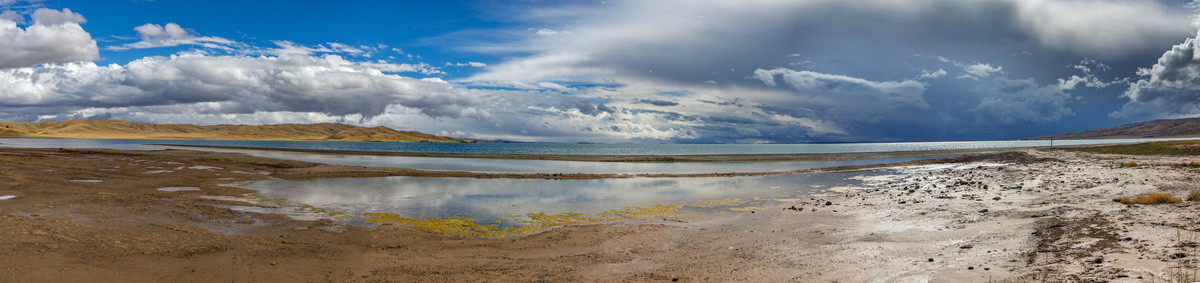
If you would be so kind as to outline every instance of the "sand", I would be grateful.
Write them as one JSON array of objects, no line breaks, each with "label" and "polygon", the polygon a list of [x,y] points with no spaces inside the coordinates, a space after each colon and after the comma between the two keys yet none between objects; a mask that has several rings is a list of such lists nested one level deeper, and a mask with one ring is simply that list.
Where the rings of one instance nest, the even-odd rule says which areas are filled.
[{"label": "sand", "polygon": [[[1198,202],[1129,206],[1113,202],[1113,198],[1165,191],[1182,197],[1195,188],[1197,169],[1170,165],[1187,159],[1179,157],[1127,156],[1032,150],[894,166],[892,174],[867,178],[865,186],[837,188],[836,193],[772,202],[758,209],[680,218],[659,217],[563,227],[530,235],[492,239],[476,239],[419,232],[403,225],[357,226],[333,220],[300,221],[283,215],[232,210],[215,205],[254,206],[237,200],[250,191],[219,184],[279,178],[306,178],[296,170],[335,172],[344,176],[362,168],[259,158],[244,155],[173,150],[148,152],[33,149],[0,149],[0,196],[13,196],[0,204],[0,256],[0,281],[671,281],[944,282],[983,281],[1137,281],[1177,279],[1194,271]],[[180,168],[169,173],[143,174],[149,167]],[[167,187],[197,187],[201,191],[158,191]],[[1153,164],[1129,168],[1117,166],[1125,161]]]}]

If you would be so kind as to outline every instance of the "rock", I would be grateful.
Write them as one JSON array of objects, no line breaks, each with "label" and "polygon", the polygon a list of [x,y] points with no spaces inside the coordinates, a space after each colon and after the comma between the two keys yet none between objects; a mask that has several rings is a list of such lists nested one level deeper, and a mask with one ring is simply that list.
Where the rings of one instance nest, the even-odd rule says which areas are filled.
[{"label": "rock", "polygon": [[966,244],[959,247],[962,249],[969,249],[973,248],[973,245],[969,244]]}]

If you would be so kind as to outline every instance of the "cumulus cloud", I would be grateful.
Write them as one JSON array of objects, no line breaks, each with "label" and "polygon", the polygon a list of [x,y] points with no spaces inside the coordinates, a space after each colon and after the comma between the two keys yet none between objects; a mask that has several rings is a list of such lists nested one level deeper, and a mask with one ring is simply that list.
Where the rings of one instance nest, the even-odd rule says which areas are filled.
[{"label": "cumulus cloud", "polygon": [[1106,88],[1113,85],[1129,83],[1130,78],[1126,77],[1109,80],[1101,79],[1099,75],[1112,70],[1111,66],[1103,63],[1095,59],[1085,57],[1077,64],[1072,64],[1065,66],[1078,71],[1083,75],[1072,75],[1067,78],[1058,78],[1058,86],[1064,90],[1073,90],[1080,84],[1090,88]]},{"label": "cumulus cloud", "polygon": [[986,78],[991,76],[994,74],[1003,73],[1003,68],[1000,66],[993,66],[989,64],[981,63],[975,63],[977,64],[966,65],[962,67],[965,73],[959,78],[964,78],[973,79],[977,80],[981,78]]},{"label": "cumulus cloud", "polygon": [[99,66],[89,62],[39,67],[18,68],[0,71],[0,93],[0,107],[29,114],[51,114],[69,109],[139,107],[140,111],[178,111],[181,107],[197,113],[247,113],[285,111],[322,113],[332,115],[359,115],[369,117],[380,115],[388,105],[398,105],[419,110],[421,114],[433,117],[463,117],[486,118],[487,114],[472,106],[479,101],[465,93],[463,88],[444,83],[433,82],[383,73],[389,69],[398,69],[402,66],[379,63],[357,63],[332,54],[319,57],[296,55],[273,57],[185,55],[164,57],[147,57],[122,65]]},{"label": "cumulus cloud", "polygon": [[108,50],[120,51],[122,50],[166,47],[170,47],[182,45],[196,45],[208,48],[227,50],[234,50],[235,48],[244,47],[244,45],[232,40],[219,37],[207,36],[198,36],[187,30],[175,23],[169,23],[162,25],[148,23],[134,28],[142,41],[107,47]]},{"label": "cumulus cloud", "polygon": [[1156,118],[1190,116],[1200,115],[1200,49],[1199,35],[1174,46],[1163,54],[1151,68],[1140,68],[1137,73],[1140,77],[1137,81],[1132,83],[1122,96],[1130,100],[1120,110],[1110,115],[1114,117],[1149,117]]},{"label": "cumulus cloud", "polygon": [[452,63],[448,62],[447,61],[446,66],[465,67],[485,67],[488,65],[487,64],[479,62],[475,62],[471,61],[473,62],[459,63]]},{"label": "cumulus cloud", "polygon": [[25,24],[25,20],[24,16],[19,14],[14,11],[8,10],[0,12],[0,20],[5,20],[13,22],[17,24]]},{"label": "cumulus cloud", "polygon": [[42,8],[34,11],[32,16],[33,24],[23,28],[18,26],[18,22],[22,22],[24,18],[10,11],[6,11],[0,19],[0,69],[24,67],[50,63],[61,63],[93,60],[99,58],[99,52],[94,39],[80,26],[86,20],[79,14],[75,13],[68,9],[56,10]]},{"label": "cumulus cloud", "polygon": [[51,25],[76,24],[85,23],[86,19],[80,14],[73,12],[69,9],[58,10],[42,8],[34,11],[32,18],[35,25],[41,24],[39,25],[53,26]]},{"label": "cumulus cloud", "polygon": [[948,73],[943,69],[939,69],[936,71],[922,71],[922,72],[918,77],[922,79],[930,79],[939,78],[946,75]]}]

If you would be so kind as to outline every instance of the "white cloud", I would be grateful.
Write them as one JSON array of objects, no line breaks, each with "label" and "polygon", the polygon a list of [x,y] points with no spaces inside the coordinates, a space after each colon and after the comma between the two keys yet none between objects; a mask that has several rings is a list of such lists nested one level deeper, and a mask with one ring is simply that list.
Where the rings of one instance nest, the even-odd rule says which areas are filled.
[{"label": "white cloud", "polygon": [[981,63],[974,64],[962,66],[963,69],[966,74],[965,74],[959,78],[977,79],[990,77],[994,74],[1003,73],[1003,68],[1000,66],[993,66],[989,64]]},{"label": "white cloud", "polygon": [[1130,100],[1118,111],[1109,115],[1115,117],[1136,117],[1169,118],[1200,115],[1200,42],[1198,33],[1197,37],[1189,38],[1162,54],[1155,64],[1149,68],[1140,68],[1137,73],[1141,78],[1131,84],[1122,96]]},{"label": "white cloud", "polygon": [[943,69],[939,69],[935,71],[922,71],[922,72],[919,76],[920,79],[930,79],[939,78],[946,75],[948,73]]},{"label": "white cloud", "polygon": [[[929,107],[922,96],[926,86],[922,83],[914,80],[877,82],[848,76],[826,74],[808,71],[797,71],[781,68],[770,70],[757,69],[754,73],[754,78],[769,86],[776,86],[775,76],[779,76],[788,84],[804,95],[813,98],[835,99],[841,101],[846,101],[847,106],[856,105],[856,108],[867,106],[879,106],[881,110],[888,108],[913,108],[917,109]],[[851,109],[837,109],[837,111],[843,111]]]},{"label": "white cloud", "polygon": [[1090,88],[1106,88],[1113,85],[1121,84],[1125,84],[1129,82],[1130,78],[1126,77],[1109,80],[1104,80],[1099,77],[1098,74],[1107,72],[1112,70],[1111,66],[1098,61],[1094,59],[1085,57],[1077,64],[1068,65],[1067,68],[1078,70],[1083,75],[1072,75],[1066,79],[1061,78],[1057,79],[1059,88],[1066,90],[1073,90],[1080,84]]},{"label": "white cloud", "polygon": [[176,23],[169,23],[162,25],[148,23],[143,25],[135,27],[134,30],[137,31],[141,41],[120,45],[107,47],[106,49],[117,51],[133,49],[139,49],[165,47],[170,47],[182,45],[197,45],[207,48],[220,49],[230,51],[240,48],[244,48],[245,45],[232,40],[219,37],[207,36],[198,36],[188,31]]},{"label": "white cloud", "polygon": [[18,68],[0,71],[0,93],[0,107],[16,107],[29,114],[43,115],[70,109],[135,109],[141,112],[173,113],[185,109],[194,113],[224,114],[289,111],[323,113],[331,115],[358,115],[369,117],[381,114],[388,105],[400,105],[418,110],[424,115],[435,117],[465,117],[486,118],[486,113],[472,107],[479,102],[462,88],[442,83],[430,82],[384,73],[406,68],[400,65],[348,61],[336,55],[317,56],[289,55],[276,57],[214,56],[191,54],[166,57],[146,57],[123,65],[98,66],[93,63],[73,63],[35,68]]},{"label": "white cloud", "polygon": [[5,20],[13,22],[17,24],[25,24],[25,20],[24,16],[19,14],[14,11],[8,10],[0,12],[0,20]]},{"label": "white cloud", "polygon": [[81,14],[75,13],[70,10],[65,8],[61,11],[52,9],[41,8],[34,11],[33,15],[31,17],[33,20],[35,25],[43,25],[50,26],[54,25],[75,24],[85,23],[86,19]]},{"label": "white cloud", "polygon": [[543,36],[552,36],[556,35],[569,33],[570,32],[542,28],[544,29],[537,29],[531,28],[528,30],[534,30],[536,35]]},{"label": "white cloud", "polygon": [[22,28],[18,26],[18,22],[13,20],[14,13],[5,13],[6,17],[0,17],[0,69],[24,67],[50,63],[61,63],[93,60],[99,58],[99,52],[94,39],[79,25],[86,20],[80,15],[68,9],[56,10],[42,8],[36,10],[32,16],[34,23],[28,27]]},{"label": "white cloud", "polygon": [[473,62],[459,63],[452,63],[448,62],[447,61],[446,66],[468,67],[485,67],[488,65],[487,64],[479,62],[475,62],[471,61]]}]

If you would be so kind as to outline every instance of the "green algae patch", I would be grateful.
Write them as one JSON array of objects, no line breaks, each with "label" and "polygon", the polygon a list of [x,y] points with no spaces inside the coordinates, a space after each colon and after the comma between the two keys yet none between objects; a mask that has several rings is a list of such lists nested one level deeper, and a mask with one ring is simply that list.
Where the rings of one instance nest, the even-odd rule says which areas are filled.
[{"label": "green algae patch", "polygon": [[683,206],[672,204],[657,204],[659,205],[647,206],[634,206],[612,211],[614,213],[623,217],[639,219],[646,219],[654,217],[683,218],[689,218],[693,216],[676,213]]},{"label": "green algae patch", "polygon": [[595,223],[620,220],[614,217],[593,217],[580,213],[563,213],[559,214],[533,213],[527,215],[530,219],[523,225],[516,225],[502,228],[496,224],[477,224],[475,219],[460,217],[452,217],[433,219],[421,219],[405,218],[393,213],[365,213],[368,223],[388,223],[409,225],[416,230],[431,233],[466,237],[489,238],[522,235],[543,231],[549,228],[566,225]]}]

